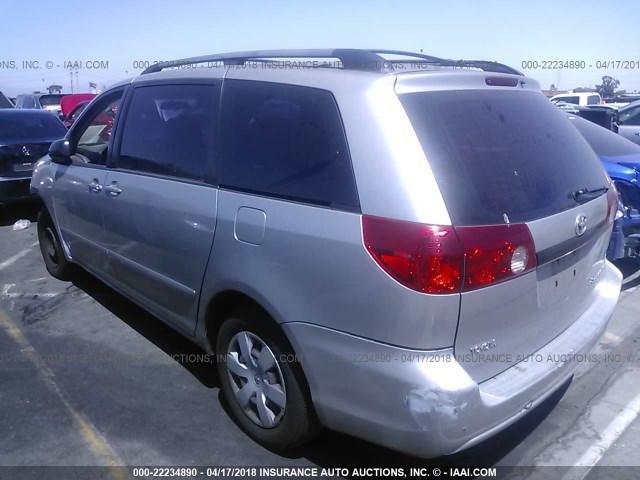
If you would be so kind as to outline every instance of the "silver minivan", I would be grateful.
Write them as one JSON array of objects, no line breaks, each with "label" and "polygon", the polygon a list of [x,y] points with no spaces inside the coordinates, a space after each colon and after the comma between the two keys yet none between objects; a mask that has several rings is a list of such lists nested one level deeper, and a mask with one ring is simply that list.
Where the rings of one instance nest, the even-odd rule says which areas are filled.
[{"label": "silver minivan", "polygon": [[221,387],[232,416],[249,435],[270,449],[288,449],[307,441],[322,426],[423,458],[449,454],[476,444],[515,422],[567,382],[602,334],[619,296],[622,274],[604,258],[616,210],[616,193],[596,155],[564,116],[540,93],[538,82],[495,62],[457,62],[403,52],[339,49],[242,52],[193,58],[152,66],[137,77],[112,87],[93,100],[63,140],[56,142],[34,170],[31,188],[43,198],[37,227],[44,261],[52,276],[68,280],[79,265],[215,355]]}]

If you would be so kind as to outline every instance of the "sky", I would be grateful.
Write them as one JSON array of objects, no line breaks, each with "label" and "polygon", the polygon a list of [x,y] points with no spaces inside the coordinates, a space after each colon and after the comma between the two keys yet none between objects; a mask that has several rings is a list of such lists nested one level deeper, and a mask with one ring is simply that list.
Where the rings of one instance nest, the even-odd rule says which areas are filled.
[{"label": "sky", "polygon": [[[62,85],[65,93],[72,87],[68,66],[73,66],[74,91],[89,91],[89,81],[101,87],[138,74],[147,63],[228,51],[281,48],[371,48],[419,51],[439,57],[496,61],[510,65],[540,82],[543,89],[548,89],[552,83],[561,89],[596,86],[606,74],[620,80],[620,89],[640,91],[640,46],[637,39],[640,16],[637,0],[598,1],[548,0],[529,2],[487,0],[381,1],[326,0],[322,2],[267,1],[111,0],[107,2],[71,0],[56,2],[49,0],[0,0],[0,10],[4,17],[0,47],[0,90],[9,96],[41,90],[54,83]],[[573,69],[541,68],[548,61],[575,61],[579,67]],[[596,68],[606,61],[629,61],[631,69]]]}]

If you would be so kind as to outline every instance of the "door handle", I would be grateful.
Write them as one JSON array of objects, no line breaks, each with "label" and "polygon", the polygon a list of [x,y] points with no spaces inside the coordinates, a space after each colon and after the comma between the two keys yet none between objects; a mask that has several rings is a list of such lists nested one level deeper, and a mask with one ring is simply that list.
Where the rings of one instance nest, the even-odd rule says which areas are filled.
[{"label": "door handle", "polygon": [[113,181],[110,185],[104,187],[105,192],[109,195],[113,197],[118,196],[122,191],[118,186],[117,182]]},{"label": "door handle", "polygon": [[89,189],[91,192],[98,193],[103,189],[103,185],[102,185],[99,183],[97,178],[94,178],[92,182],[89,185]]}]

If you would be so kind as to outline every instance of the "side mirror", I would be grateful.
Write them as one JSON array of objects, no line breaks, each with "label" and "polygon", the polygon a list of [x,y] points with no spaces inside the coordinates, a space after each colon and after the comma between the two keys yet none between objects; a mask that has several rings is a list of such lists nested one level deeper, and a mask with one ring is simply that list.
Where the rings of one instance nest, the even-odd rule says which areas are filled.
[{"label": "side mirror", "polygon": [[71,156],[71,151],[69,141],[65,139],[60,139],[55,141],[51,144],[48,152],[52,162],[65,165],[68,165],[72,163]]}]

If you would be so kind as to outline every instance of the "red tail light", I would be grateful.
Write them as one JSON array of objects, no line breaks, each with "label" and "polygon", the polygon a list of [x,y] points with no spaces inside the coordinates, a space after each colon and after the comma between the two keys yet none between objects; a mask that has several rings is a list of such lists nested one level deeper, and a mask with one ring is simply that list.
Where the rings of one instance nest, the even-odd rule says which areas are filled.
[{"label": "red tail light", "polygon": [[531,270],[536,266],[535,250],[532,238],[526,224],[468,227],[436,226],[386,219],[377,217],[362,216],[364,244],[374,259],[390,276],[409,288],[426,293],[441,294],[472,290],[504,281]]},{"label": "red tail light", "polygon": [[534,243],[528,228],[525,224],[508,224],[502,225],[470,227],[456,227],[455,230],[463,246],[465,261],[465,274],[463,291],[468,291],[504,281],[532,270],[537,264]]}]

